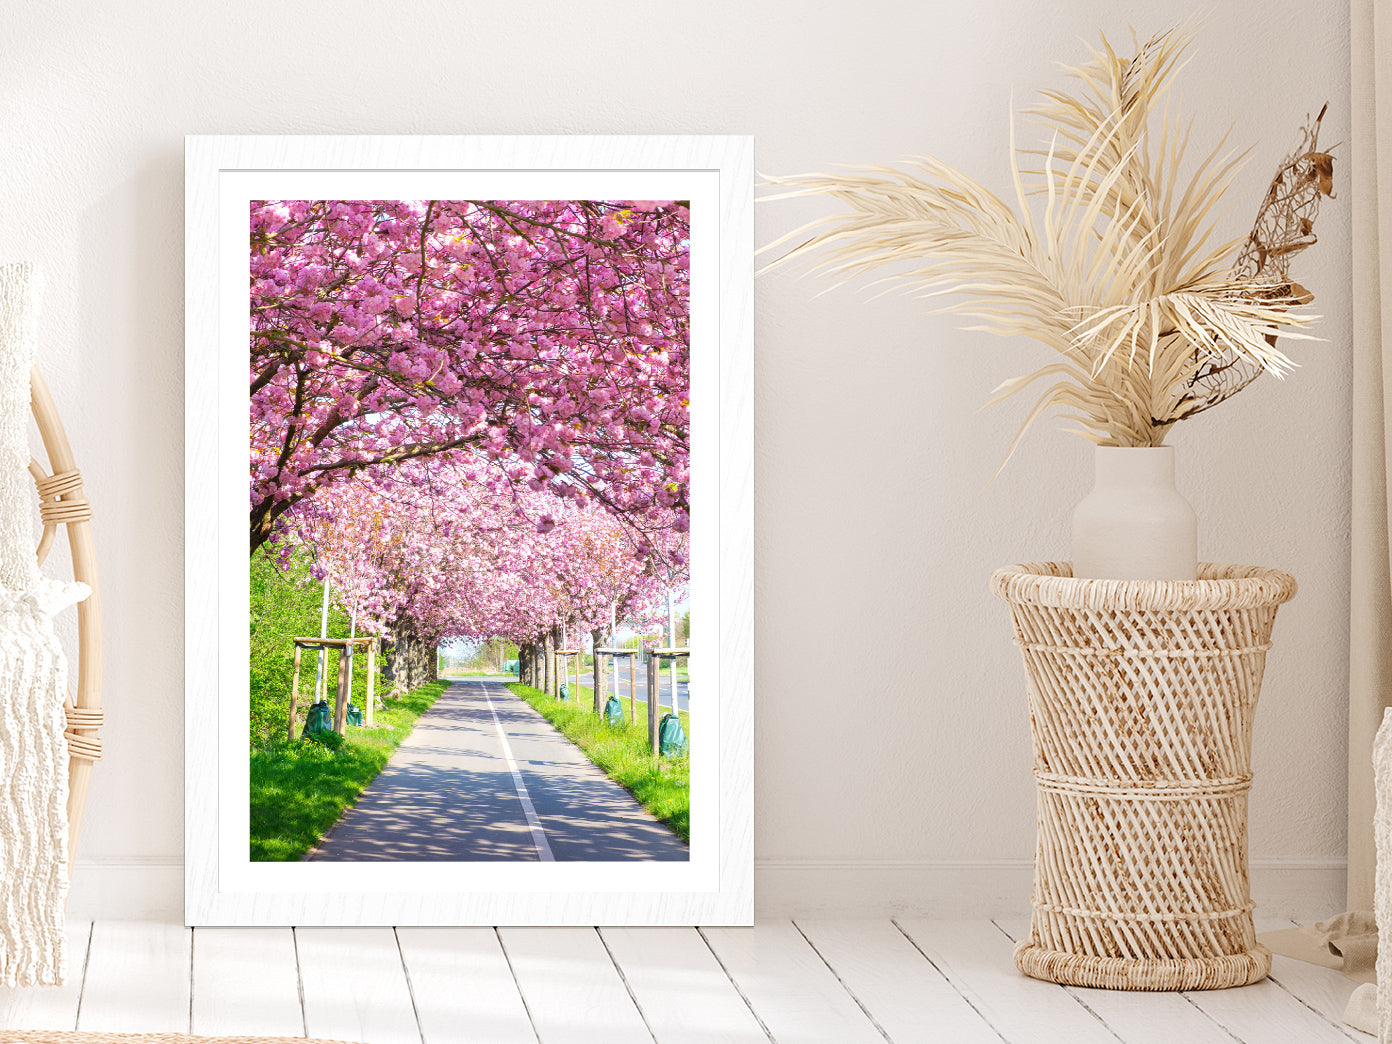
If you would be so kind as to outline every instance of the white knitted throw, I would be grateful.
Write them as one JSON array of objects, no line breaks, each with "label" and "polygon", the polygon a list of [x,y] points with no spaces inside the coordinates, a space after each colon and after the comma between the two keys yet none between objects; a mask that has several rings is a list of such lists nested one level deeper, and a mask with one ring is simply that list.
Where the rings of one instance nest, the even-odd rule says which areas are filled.
[{"label": "white knitted throw", "polygon": [[52,615],[91,593],[85,584],[60,582],[40,576],[34,551],[33,518],[35,493],[28,471],[29,376],[36,349],[35,297],[38,279],[31,263],[0,265],[0,986],[59,985],[64,980],[64,908],[68,886],[67,824],[68,758],[65,737],[66,660],[53,628]]},{"label": "white knitted throw", "polygon": [[1380,1044],[1392,1044],[1392,945],[1381,945],[1382,940],[1392,937],[1392,707],[1386,710],[1374,742],[1373,763],[1375,778],[1375,834],[1376,856],[1374,910],[1379,936],[1379,944],[1376,965],[1378,1024],[1378,1037]]}]

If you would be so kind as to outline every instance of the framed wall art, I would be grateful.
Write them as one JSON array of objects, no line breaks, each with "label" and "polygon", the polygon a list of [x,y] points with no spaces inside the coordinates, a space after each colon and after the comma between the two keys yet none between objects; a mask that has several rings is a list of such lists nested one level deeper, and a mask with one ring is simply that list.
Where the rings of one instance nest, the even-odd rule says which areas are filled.
[{"label": "framed wall art", "polygon": [[740,924],[752,922],[752,140],[740,137],[193,137],[186,139],[186,922],[191,925]]}]

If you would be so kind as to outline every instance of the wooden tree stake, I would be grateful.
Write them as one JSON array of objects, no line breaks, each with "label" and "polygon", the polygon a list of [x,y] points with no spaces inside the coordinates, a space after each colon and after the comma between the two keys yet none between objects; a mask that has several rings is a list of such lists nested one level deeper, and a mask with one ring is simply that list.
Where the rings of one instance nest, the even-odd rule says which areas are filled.
[{"label": "wooden tree stake", "polygon": [[592,666],[593,682],[593,701],[595,714],[602,714],[605,694],[604,689],[604,675],[602,653],[595,647],[593,654]]},{"label": "wooden tree stake", "polygon": [[[351,687],[351,655],[349,646],[344,646],[339,649],[338,670],[334,722],[334,730],[341,735],[345,732],[346,722],[346,710]],[[327,678],[324,683],[327,689]]]},{"label": "wooden tree stake", "polygon": [[657,686],[660,670],[658,657],[650,653],[648,661],[648,699],[647,703],[648,719],[648,730],[650,746],[655,757],[659,751],[659,744]]},{"label": "wooden tree stake", "polygon": [[295,737],[296,718],[301,672],[302,650],[301,645],[295,644],[293,660],[294,664],[291,695],[287,726],[287,739],[293,741]]},{"label": "wooden tree stake", "polygon": [[376,663],[377,639],[374,638],[367,646],[367,672],[365,706],[364,711],[366,725],[374,725],[375,681]]}]

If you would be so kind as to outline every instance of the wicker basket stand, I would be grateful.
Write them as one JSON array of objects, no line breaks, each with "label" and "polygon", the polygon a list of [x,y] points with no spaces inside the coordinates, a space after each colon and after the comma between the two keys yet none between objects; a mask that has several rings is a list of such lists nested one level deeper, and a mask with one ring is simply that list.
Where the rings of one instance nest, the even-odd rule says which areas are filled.
[{"label": "wicker basket stand", "polygon": [[1291,575],[1268,569],[1203,563],[1196,581],[1074,580],[1067,562],[1023,564],[993,573],[990,590],[1009,603],[1026,670],[1037,789],[1038,829],[1030,935],[1016,947],[1015,962],[1023,973],[1039,979],[1079,986],[1135,990],[1213,989],[1251,984],[1268,974],[1272,955],[1255,940],[1248,874],[1247,797],[1250,788],[1252,723],[1276,610],[1297,591]]}]

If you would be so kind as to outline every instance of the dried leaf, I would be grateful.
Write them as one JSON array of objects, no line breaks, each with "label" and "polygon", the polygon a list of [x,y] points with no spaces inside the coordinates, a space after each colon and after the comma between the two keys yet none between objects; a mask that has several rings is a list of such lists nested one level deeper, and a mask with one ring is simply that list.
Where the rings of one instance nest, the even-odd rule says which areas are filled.
[{"label": "dried leaf", "polygon": [[1333,198],[1333,158],[1331,154],[1311,152],[1304,156],[1317,176],[1319,190],[1322,195]]}]

